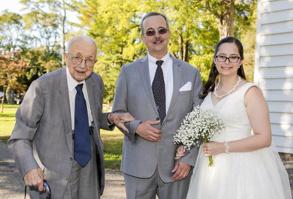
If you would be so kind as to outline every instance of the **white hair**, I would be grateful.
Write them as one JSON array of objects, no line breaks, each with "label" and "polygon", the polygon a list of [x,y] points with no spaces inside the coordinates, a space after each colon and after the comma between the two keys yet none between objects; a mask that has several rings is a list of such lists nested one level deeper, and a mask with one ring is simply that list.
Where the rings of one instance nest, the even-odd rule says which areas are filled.
[{"label": "white hair", "polygon": [[92,38],[88,36],[83,35],[81,36],[76,36],[69,40],[67,44],[66,52],[70,52],[69,51],[73,44],[78,43],[76,42],[80,42],[82,41],[94,46],[97,47],[95,42]]}]

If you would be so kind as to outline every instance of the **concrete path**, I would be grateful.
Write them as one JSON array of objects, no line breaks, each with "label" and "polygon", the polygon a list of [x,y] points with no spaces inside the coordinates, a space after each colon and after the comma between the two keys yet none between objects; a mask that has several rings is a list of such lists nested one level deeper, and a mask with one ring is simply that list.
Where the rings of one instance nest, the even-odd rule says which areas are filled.
[{"label": "concrete path", "polygon": [[[17,169],[16,170],[15,164],[8,151],[6,144],[0,141],[0,199],[24,199],[24,186],[20,176]],[[106,173],[106,187],[102,199],[126,199],[125,193],[124,184],[123,178],[119,171],[107,170]]]}]

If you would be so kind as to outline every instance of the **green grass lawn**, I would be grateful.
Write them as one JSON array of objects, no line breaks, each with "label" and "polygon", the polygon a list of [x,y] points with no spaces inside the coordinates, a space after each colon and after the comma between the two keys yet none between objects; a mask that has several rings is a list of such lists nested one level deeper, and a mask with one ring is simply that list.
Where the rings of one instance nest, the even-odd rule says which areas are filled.
[{"label": "green grass lawn", "polygon": [[[114,131],[106,131],[102,130],[101,132],[101,136],[104,143],[105,161],[105,167],[111,169],[119,169],[120,165],[121,157],[121,152],[123,135],[116,127]],[[15,115],[18,105],[9,105],[5,104],[3,113],[0,113],[0,139],[5,140],[7,140],[11,134],[13,127],[15,123]]]},{"label": "green grass lawn", "polygon": [[4,139],[6,140],[10,135],[14,126],[15,122],[15,115],[18,105],[10,105],[4,104],[3,113],[0,112],[0,139]]}]

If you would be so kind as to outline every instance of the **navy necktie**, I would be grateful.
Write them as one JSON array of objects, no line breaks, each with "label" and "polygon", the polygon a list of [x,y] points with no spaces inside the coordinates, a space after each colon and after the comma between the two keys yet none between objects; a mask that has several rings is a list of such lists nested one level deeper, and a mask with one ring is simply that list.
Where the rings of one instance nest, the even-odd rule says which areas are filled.
[{"label": "navy necktie", "polygon": [[162,123],[166,115],[166,108],[165,86],[163,72],[161,67],[163,63],[163,61],[162,60],[158,60],[157,62],[156,60],[157,67],[154,79],[152,85],[152,89],[155,101],[159,115],[161,122]]},{"label": "navy necktie", "polygon": [[75,120],[74,141],[74,159],[78,162],[80,166],[84,167],[89,161],[91,157],[91,152],[89,124],[86,102],[82,91],[83,84],[80,84],[76,86],[76,91],[77,91],[75,99]]}]

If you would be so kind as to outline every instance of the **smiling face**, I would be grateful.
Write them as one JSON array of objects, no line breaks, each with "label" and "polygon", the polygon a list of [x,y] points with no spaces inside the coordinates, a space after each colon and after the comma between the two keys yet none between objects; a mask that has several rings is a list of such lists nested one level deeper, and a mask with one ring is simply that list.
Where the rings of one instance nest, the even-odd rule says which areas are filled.
[{"label": "smiling face", "polygon": [[216,57],[214,58],[214,62],[218,71],[220,75],[224,75],[228,76],[233,75],[237,75],[237,71],[242,63],[242,59],[239,54],[239,51],[235,43],[224,43],[220,45],[217,54],[216,52]]},{"label": "smiling face", "polygon": [[[147,18],[143,21],[143,32],[142,39],[147,48],[149,53],[154,57],[159,59],[166,55],[168,51],[168,44],[170,36],[170,32],[168,29],[167,23],[163,17],[159,15],[154,15],[156,16],[151,16]],[[155,31],[155,35],[148,36],[146,33],[149,31]],[[162,29],[166,29],[168,31],[162,31]]]},{"label": "smiling face", "polygon": [[[86,38],[81,38],[74,40],[69,46],[68,52],[65,56],[67,66],[71,75],[75,80],[79,82],[84,80],[88,78],[91,74],[93,70],[94,64],[96,57],[96,46],[94,42],[93,41]],[[79,63],[78,58],[79,60],[83,59],[81,63]],[[89,61],[84,61],[84,59],[87,60],[91,60]],[[89,64],[93,62],[93,64]]]}]

